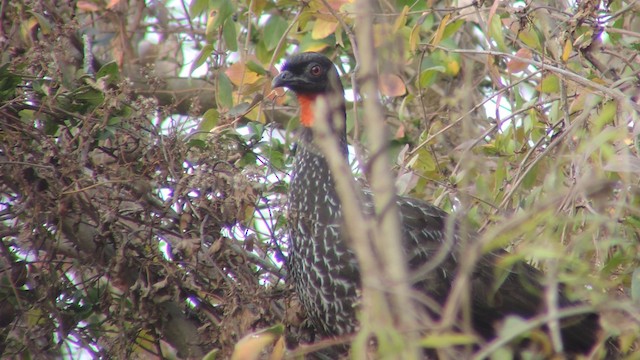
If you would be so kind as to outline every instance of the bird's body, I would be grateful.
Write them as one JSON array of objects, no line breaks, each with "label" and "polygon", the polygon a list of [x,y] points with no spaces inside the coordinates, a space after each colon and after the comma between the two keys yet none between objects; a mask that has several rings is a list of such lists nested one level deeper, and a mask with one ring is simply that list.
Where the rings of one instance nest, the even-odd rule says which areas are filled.
[{"label": "bird's body", "polygon": [[[313,125],[313,101],[319,96],[339,95],[343,100],[343,89],[333,63],[321,54],[304,53],[290,57],[278,77],[274,79],[274,87],[283,86],[293,90],[299,99],[303,127],[299,135],[288,200],[288,221],[290,242],[288,268],[290,278],[310,320],[322,333],[333,336],[353,333],[357,328],[356,316],[360,283],[358,263],[349,243],[344,227],[340,200],[326,158],[314,142]],[[398,196],[397,201],[401,220],[402,247],[412,273],[420,273],[414,284],[414,289],[441,304],[445,302],[458,268],[460,234],[455,226],[448,226],[448,213],[424,201]],[[482,256],[470,278],[472,320],[475,331],[488,340],[495,335],[494,324],[511,313],[528,318],[543,310],[542,290],[537,269],[523,263],[517,270],[508,271],[497,288],[495,266],[503,251],[498,251]],[[575,352],[587,352],[595,342],[599,327],[596,313],[578,319],[579,324],[570,331],[562,331],[565,349]],[[432,270],[420,272],[444,245],[446,253]],[[347,157],[346,133],[343,124],[335,129],[342,148],[341,152]],[[371,194],[364,192],[365,212],[372,213]],[[571,303],[561,296],[559,306],[567,306]],[[344,102],[340,110],[344,117]]]}]

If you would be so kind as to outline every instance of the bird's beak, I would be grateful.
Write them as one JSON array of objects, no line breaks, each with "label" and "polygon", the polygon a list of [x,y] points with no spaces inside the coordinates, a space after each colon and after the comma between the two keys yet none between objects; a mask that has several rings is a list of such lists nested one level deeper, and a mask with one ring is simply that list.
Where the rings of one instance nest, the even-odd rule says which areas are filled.
[{"label": "bird's beak", "polygon": [[272,88],[285,87],[289,84],[290,80],[293,76],[291,72],[287,71],[283,71],[272,80]]}]

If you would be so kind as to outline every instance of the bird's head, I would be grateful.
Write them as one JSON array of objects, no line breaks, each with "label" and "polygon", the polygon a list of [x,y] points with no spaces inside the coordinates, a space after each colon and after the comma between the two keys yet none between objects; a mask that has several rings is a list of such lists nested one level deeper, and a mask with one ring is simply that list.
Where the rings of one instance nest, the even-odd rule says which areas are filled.
[{"label": "bird's head", "polygon": [[338,110],[342,112],[343,122],[344,120],[344,91],[336,68],[332,61],[325,56],[321,54],[313,52],[306,52],[293,55],[288,58],[281,70],[280,74],[275,77],[272,82],[273,87],[284,87],[289,89],[294,92],[297,97],[301,108],[300,117],[300,123],[306,127],[312,127],[315,119],[314,112],[314,105],[319,96],[325,96],[330,104],[338,104]]}]

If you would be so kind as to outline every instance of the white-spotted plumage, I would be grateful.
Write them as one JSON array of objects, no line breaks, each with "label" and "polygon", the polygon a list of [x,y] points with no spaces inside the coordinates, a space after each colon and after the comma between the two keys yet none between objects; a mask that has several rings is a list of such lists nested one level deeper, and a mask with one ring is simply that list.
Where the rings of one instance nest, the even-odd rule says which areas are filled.
[{"label": "white-spotted plumage", "polygon": [[[298,295],[311,321],[325,333],[333,335],[340,335],[353,332],[357,326],[355,313],[358,302],[360,278],[356,257],[349,247],[344,228],[340,203],[327,162],[316,147],[302,140],[298,143],[289,191],[288,213],[289,235],[291,241],[288,270]],[[446,213],[430,204],[412,199],[399,197],[398,201],[402,222],[403,248],[411,268],[417,269],[435,253],[441,244]],[[438,271],[430,272],[417,282],[424,287],[430,287],[430,294],[440,301],[447,295],[449,281],[442,281],[454,270],[455,262],[450,254]],[[370,192],[364,191],[365,211],[371,216],[373,209]],[[310,139],[308,135],[300,139]]]}]

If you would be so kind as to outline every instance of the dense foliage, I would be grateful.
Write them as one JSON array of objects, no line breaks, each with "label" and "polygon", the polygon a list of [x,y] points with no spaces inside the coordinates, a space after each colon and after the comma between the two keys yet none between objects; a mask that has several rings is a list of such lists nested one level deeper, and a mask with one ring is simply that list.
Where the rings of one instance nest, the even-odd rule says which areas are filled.
[{"label": "dense foliage", "polygon": [[[0,355],[45,358],[63,356],[201,358],[206,354],[245,359],[260,351],[281,359],[285,344],[291,348],[314,338],[285,279],[286,241],[283,216],[293,130],[296,124],[295,100],[269,87],[278,64],[290,52],[321,51],[336,61],[353,102],[354,72],[363,61],[355,45],[359,8],[372,5],[380,91],[399,191],[464,215],[471,227],[480,229],[484,250],[503,247],[512,251],[505,264],[524,258],[547,272],[549,287],[565,282],[574,298],[587,299],[603,316],[604,331],[619,338],[623,352],[635,352],[640,331],[640,275],[638,254],[640,230],[640,75],[640,5],[634,1],[527,2],[439,1],[356,2],[347,0],[271,1],[194,0],[186,2],[24,0],[1,3],[0,24]],[[366,161],[362,103],[349,103],[348,123],[356,161]],[[469,341],[445,328],[425,332],[424,345],[446,347]],[[506,322],[500,336],[532,336],[519,321]],[[499,342],[479,347],[477,356],[506,353]],[[242,341],[243,335],[268,329]]]}]

